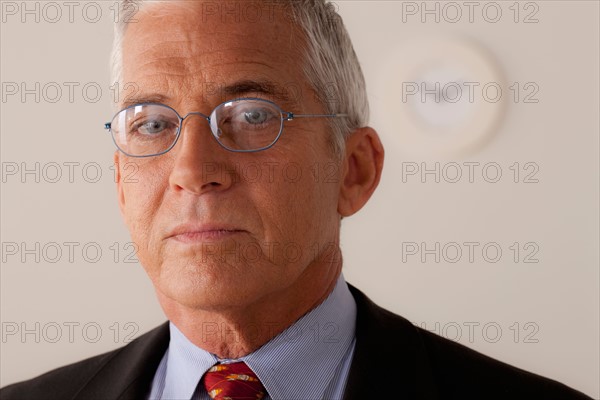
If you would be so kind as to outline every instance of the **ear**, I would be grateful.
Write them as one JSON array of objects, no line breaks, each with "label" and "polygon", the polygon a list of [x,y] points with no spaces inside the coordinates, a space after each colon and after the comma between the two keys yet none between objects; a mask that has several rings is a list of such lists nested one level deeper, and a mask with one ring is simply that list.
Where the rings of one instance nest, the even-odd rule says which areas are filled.
[{"label": "ear", "polygon": [[372,195],[379,183],[383,167],[384,157],[384,151],[383,146],[376,131],[369,127],[356,129],[346,140],[346,148],[343,162],[343,170],[338,201],[338,213],[343,217],[352,215],[362,208]]},{"label": "ear", "polygon": [[114,154],[113,158],[115,170],[115,180],[117,188],[118,201],[120,210],[122,215],[124,215],[125,199],[122,179],[121,170],[121,164],[120,153],[117,149]]}]

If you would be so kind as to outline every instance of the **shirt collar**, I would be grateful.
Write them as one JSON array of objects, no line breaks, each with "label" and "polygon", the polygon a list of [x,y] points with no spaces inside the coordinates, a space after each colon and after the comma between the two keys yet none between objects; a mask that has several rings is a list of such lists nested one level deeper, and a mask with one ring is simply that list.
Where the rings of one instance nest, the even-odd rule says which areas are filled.
[{"label": "shirt collar", "polygon": [[321,304],[306,314],[287,329],[257,350],[242,359],[257,375],[273,399],[298,398],[298,394],[302,393],[301,398],[321,398],[354,338],[356,314],[356,304],[341,273],[334,290]]},{"label": "shirt collar", "polygon": [[169,347],[167,351],[167,361],[165,385],[161,398],[166,399],[191,399],[194,392],[201,378],[208,369],[218,361],[214,355],[196,346],[187,339],[171,321],[169,325],[170,333],[170,340]]},{"label": "shirt collar", "polygon": [[[254,352],[241,358],[255,373],[264,385],[271,398],[278,399],[296,398],[299,392],[303,394],[302,398],[321,398],[353,340],[355,334],[356,304],[341,273],[333,291],[322,303],[302,317],[292,325]],[[162,398],[191,398],[201,378],[210,367],[219,361],[216,356],[194,345],[180,332],[174,324],[170,323],[170,340],[167,362],[167,374]]]}]

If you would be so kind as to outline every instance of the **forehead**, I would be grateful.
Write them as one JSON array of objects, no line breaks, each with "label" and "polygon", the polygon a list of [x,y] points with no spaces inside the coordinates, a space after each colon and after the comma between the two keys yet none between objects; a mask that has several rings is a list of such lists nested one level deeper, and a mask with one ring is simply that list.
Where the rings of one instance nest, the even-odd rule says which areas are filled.
[{"label": "forehead", "polygon": [[[142,7],[136,16],[135,21],[128,24],[123,43],[123,81],[137,83],[144,89],[152,88],[156,91],[192,90],[199,85],[228,83],[234,80],[249,80],[270,81],[276,84],[305,84],[301,66],[302,62],[301,47],[302,35],[282,8],[273,6],[266,7],[274,2],[250,1],[226,1],[222,2],[188,1],[172,1],[168,3],[150,3]],[[249,3],[260,8],[262,12],[247,13]],[[215,11],[215,6],[228,8]]]}]

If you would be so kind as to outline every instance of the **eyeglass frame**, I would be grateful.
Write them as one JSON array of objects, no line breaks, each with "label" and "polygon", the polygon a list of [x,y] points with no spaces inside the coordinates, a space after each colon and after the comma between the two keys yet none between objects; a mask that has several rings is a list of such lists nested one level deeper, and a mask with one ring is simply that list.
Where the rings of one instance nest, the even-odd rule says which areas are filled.
[{"label": "eyeglass frame", "polygon": [[[285,111],[273,101],[256,97],[243,97],[225,101],[219,104],[212,110],[208,116],[200,112],[189,112],[183,117],[173,108],[165,104],[150,102],[134,104],[126,107],[115,113],[110,121],[104,124],[104,128],[109,132],[114,143],[118,150],[129,157],[142,158],[160,156],[170,151],[177,143],[181,134],[184,120],[191,115],[198,115],[204,118],[207,122],[211,131],[212,136],[220,146],[229,151],[239,153],[249,153],[262,151],[270,148],[275,145],[281,136],[284,126],[284,122],[291,121],[296,118],[340,118],[349,116],[345,113],[325,114],[297,114]],[[215,135],[212,129],[210,114],[211,116],[217,109],[226,104],[245,100],[259,101],[268,103],[275,107],[280,113],[281,117],[279,132],[271,144],[265,147],[253,150],[235,149],[231,149],[225,146]],[[132,155],[124,151],[117,143],[111,129],[112,121],[121,113],[132,108],[147,105],[161,106],[172,110],[178,118],[179,122],[176,136],[172,144],[165,150],[156,154],[142,155]]]}]

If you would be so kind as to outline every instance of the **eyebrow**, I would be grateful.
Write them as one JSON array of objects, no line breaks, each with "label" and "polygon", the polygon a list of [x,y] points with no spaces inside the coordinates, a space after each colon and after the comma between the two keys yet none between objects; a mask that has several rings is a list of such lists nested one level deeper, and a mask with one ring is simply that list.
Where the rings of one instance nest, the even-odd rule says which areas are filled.
[{"label": "eyebrow", "polygon": [[169,101],[169,97],[163,95],[157,94],[152,94],[150,95],[143,95],[139,96],[135,95],[129,96],[123,101],[121,107],[124,108],[130,107],[138,104],[151,103],[159,103],[163,104]]},{"label": "eyebrow", "polygon": [[[285,90],[278,90],[277,85],[274,83],[269,81],[247,80],[241,80],[220,88],[219,89],[221,96],[236,97],[251,93],[256,93],[271,96],[285,101],[289,101],[289,97]],[[167,96],[156,93],[152,94],[146,95],[132,95],[123,100],[121,107],[126,108],[137,104],[150,103],[156,103],[167,104],[171,98]]]},{"label": "eyebrow", "polygon": [[275,84],[271,82],[265,81],[246,80],[242,80],[234,83],[223,88],[223,94],[228,95],[238,95],[250,93],[258,93],[270,95],[275,96],[278,92]]}]

